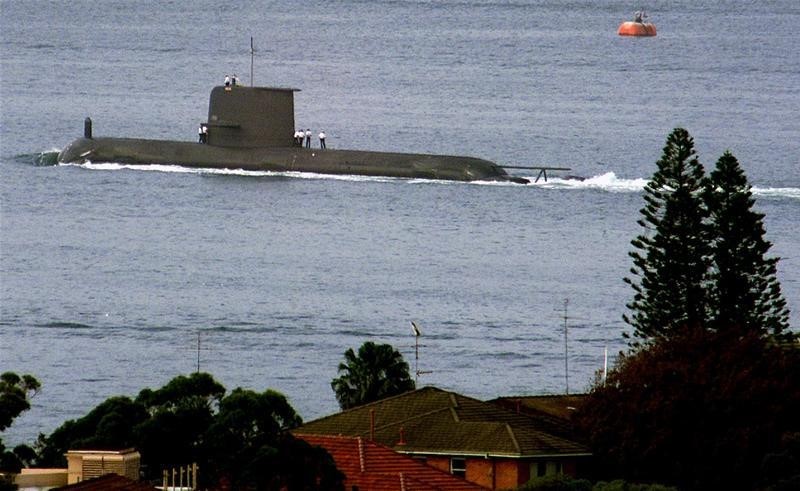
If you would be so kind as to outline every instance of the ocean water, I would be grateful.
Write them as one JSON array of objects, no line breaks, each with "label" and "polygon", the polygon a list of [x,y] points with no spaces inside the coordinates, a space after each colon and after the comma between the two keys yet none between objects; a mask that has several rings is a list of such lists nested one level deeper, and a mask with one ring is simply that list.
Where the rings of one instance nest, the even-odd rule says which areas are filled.
[{"label": "ocean water", "polygon": [[[0,369],[34,374],[44,383],[32,406],[3,436],[6,443],[29,442],[113,395],[131,395],[201,367],[230,388],[279,389],[307,421],[338,410],[330,384],[345,350],[369,340],[393,344],[420,375],[419,382],[477,397],[586,391],[604,357],[624,349],[622,314],[633,293],[624,282],[644,188],[668,134],[677,125],[689,129],[706,169],[727,149],[735,154],[748,174],[779,263],[779,274],[795,328],[800,327],[800,63],[795,28],[800,22],[800,4],[794,1],[652,1],[646,6],[659,34],[654,38],[622,38],[615,28],[635,10],[630,2],[498,1],[165,2],[1,1],[0,17]],[[133,168],[117,164],[53,165],[52,155],[82,133],[84,117],[93,117],[95,135],[194,140],[198,123],[206,118],[209,90],[233,72],[250,85],[250,36],[255,43],[254,84],[295,88],[296,124],[328,133],[328,147],[470,155],[510,165],[570,166],[546,183],[524,185],[198,170],[153,166]],[[411,319],[423,329],[419,359],[415,361]]]}]

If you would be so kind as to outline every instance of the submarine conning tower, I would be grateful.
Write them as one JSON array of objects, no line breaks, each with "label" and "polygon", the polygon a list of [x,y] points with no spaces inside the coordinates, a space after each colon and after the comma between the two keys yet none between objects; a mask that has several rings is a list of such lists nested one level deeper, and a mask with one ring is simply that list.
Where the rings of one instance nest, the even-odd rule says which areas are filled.
[{"label": "submarine conning tower", "polygon": [[218,86],[213,89],[210,96],[208,118],[206,124],[208,128],[208,145],[238,148],[287,147],[293,146],[293,135],[295,131],[294,112],[294,93],[300,89],[288,88],[250,87],[236,85],[232,86]]}]

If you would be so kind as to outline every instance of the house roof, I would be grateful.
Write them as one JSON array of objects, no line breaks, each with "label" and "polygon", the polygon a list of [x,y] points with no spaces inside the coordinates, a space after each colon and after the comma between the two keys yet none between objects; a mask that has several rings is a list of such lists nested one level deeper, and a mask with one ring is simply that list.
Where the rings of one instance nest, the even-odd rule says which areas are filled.
[{"label": "house roof", "polygon": [[502,397],[489,401],[512,411],[524,414],[538,421],[544,430],[563,437],[575,440],[580,440],[575,434],[572,416],[576,410],[582,406],[587,398],[586,394],[576,394],[574,395],[547,395]]},{"label": "house roof", "polygon": [[564,420],[570,420],[572,413],[583,405],[587,397],[587,394],[573,394],[569,395],[547,395],[521,396],[501,397],[488,402],[497,402],[509,406],[518,404],[524,409],[534,410]]},{"label": "house roof", "polygon": [[[548,432],[534,419],[499,406],[433,387],[427,387],[351,409],[306,423],[292,432],[298,435],[312,434],[358,436],[369,440],[374,432],[374,441],[403,453],[418,454],[474,455],[488,457],[526,458],[552,456],[590,456],[588,448],[580,443]],[[374,431],[370,428],[374,416]]]},{"label": "house roof", "polygon": [[51,491],[155,491],[158,489],[148,483],[134,481],[128,478],[115,474],[105,474],[105,475],[61,487],[55,488]]},{"label": "house roof", "polygon": [[333,458],[338,469],[344,473],[347,480],[346,487],[356,486],[361,489],[368,489],[372,491],[426,491],[430,490],[453,491],[482,491],[487,489],[429,466],[415,459],[398,453],[387,447],[367,441],[360,437],[303,434],[297,436],[313,445],[323,447]]}]

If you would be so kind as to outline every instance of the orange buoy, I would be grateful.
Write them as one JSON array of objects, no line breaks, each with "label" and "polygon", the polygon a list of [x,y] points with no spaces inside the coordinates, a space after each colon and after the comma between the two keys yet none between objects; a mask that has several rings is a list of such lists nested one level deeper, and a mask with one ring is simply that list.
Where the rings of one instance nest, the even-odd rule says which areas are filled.
[{"label": "orange buoy", "polygon": [[630,21],[625,21],[619,27],[618,34],[622,36],[656,36],[656,28],[654,24],[650,23]]}]

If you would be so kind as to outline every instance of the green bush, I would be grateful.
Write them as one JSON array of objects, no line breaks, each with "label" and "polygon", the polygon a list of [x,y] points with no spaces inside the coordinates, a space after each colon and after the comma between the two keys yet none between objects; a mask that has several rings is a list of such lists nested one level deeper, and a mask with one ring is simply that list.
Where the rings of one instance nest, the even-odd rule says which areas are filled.
[{"label": "green bush", "polygon": [[675,491],[677,488],[667,486],[659,484],[642,484],[632,483],[622,480],[613,480],[615,481],[607,482],[601,481],[595,484],[592,490],[595,491]]},{"label": "green bush", "polygon": [[554,476],[538,477],[533,479],[518,489],[521,491],[530,491],[534,490],[539,491],[592,491],[592,485],[590,481],[582,479],[577,479],[564,475],[558,475]]}]

